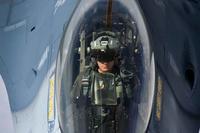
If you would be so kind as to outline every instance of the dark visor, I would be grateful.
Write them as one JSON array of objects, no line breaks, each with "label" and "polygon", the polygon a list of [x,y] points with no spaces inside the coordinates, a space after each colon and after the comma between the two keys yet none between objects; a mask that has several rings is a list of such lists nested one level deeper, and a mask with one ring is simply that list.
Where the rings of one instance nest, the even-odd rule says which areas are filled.
[{"label": "dark visor", "polygon": [[105,51],[107,52],[101,51],[96,51],[94,55],[94,56],[98,61],[103,62],[110,62],[110,61],[114,60],[115,56],[116,56],[115,51]]}]

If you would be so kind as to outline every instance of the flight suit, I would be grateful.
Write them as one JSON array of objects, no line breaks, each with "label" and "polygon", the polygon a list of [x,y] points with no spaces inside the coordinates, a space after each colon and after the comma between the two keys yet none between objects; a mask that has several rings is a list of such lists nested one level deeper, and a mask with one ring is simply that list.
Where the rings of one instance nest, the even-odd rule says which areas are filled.
[{"label": "flight suit", "polygon": [[73,107],[74,116],[74,121],[75,133],[120,133],[125,132],[126,124],[128,120],[128,115],[126,105],[127,107],[128,100],[127,102],[128,97],[127,92],[132,92],[127,90],[123,86],[123,82],[121,78],[119,73],[115,70],[111,73],[102,74],[90,68],[84,72],[79,74],[73,86],[72,93],[71,92]]}]

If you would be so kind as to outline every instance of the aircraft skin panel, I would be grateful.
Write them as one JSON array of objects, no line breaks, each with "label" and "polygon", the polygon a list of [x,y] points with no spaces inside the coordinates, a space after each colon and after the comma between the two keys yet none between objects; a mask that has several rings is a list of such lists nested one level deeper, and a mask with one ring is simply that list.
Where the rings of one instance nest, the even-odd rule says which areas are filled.
[{"label": "aircraft skin panel", "polygon": [[200,18],[200,13],[198,8],[199,6],[199,2],[191,1],[175,1],[171,0],[163,1],[152,1],[144,0],[139,2],[140,3],[145,15],[150,31],[153,42],[153,47],[155,54],[155,59],[157,72],[161,79],[162,83],[162,94],[159,99],[158,96],[154,102],[154,109],[152,115],[150,124],[148,128],[149,133],[159,132],[166,133],[179,133],[177,132],[186,133],[194,133],[199,131],[200,119],[199,120],[200,113],[199,96],[200,98],[199,75],[199,69],[200,63],[198,57],[200,56],[199,52],[200,48],[198,44],[200,43],[199,37],[197,37],[200,33],[200,24],[199,26]]},{"label": "aircraft skin panel", "polygon": [[41,25],[42,23],[40,22],[44,22],[48,17],[49,19],[49,15],[52,15],[52,13],[54,9],[54,0],[41,0],[43,1],[36,0],[34,1],[28,0],[17,3],[11,3],[10,8],[10,12],[8,18],[8,25],[10,25],[19,21],[25,19],[29,17],[33,19],[31,20],[34,21],[34,19],[37,26],[38,24],[38,27],[43,26]]},{"label": "aircraft skin panel", "polygon": [[197,117],[187,113],[189,112],[183,110],[183,109],[179,104],[171,88],[164,75],[160,72],[162,74],[157,75],[159,79],[158,81],[157,79],[156,87],[157,93],[155,97],[155,102],[150,124],[148,128],[148,132],[146,133],[180,133],[178,132],[185,133],[190,133],[188,132],[194,133],[198,133],[200,120]]},{"label": "aircraft skin panel", "polygon": [[9,3],[8,3],[4,2],[6,3],[0,4],[0,19],[1,17],[0,23],[0,27],[2,27],[6,25],[7,23],[7,19],[9,12]]},{"label": "aircraft skin panel", "polygon": [[52,55],[51,60],[54,61],[56,59],[58,52],[59,47],[63,32],[59,32],[64,30],[66,26],[69,22],[71,18],[71,16],[80,0],[57,0],[54,7],[53,20],[54,22],[52,26],[53,35],[51,36],[53,41],[52,42]]},{"label": "aircraft skin panel", "polygon": [[[0,67],[0,71],[2,71],[2,75],[4,79],[6,84],[10,102],[12,111],[18,111],[24,108],[31,103],[31,102],[37,94],[41,83],[48,70],[51,65],[55,60],[57,53],[59,47],[60,41],[64,27],[71,15],[78,1],[54,1],[53,0],[49,1],[27,1],[23,1],[15,3],[4,3],[0,4],[1,8],[3,17],[0,21],[4,26],[0,28],[0,64],[2,64]],[[70,8],[66,8],[69,3],[71,6]],[[68,12],[65,14],[65,10]],[[24,92],[23,94],[20,92]]]},{"label": "aircraft skin panel", "polygon": [[[40,88],[38,93],[30,105],[24,109],[17,112],[13,112],[13,118],[15,130],[15,133],[24,133],[28,132],[37,133],[44,133],[49,131],[48,122],[48,115],[49,105],[48,107],[49,102],[48,97],[50,86],[50,77],[54,72],[55,66],[55,62],[54,64],[49,71],[47,75],[48,76],[45,76],[44,80]],[[57,116],[56,109],[55,110],[51,110],[53,111],[55,115],[54,119],[52,119],[54,123],[54,125],[51,132],[48,133],[59,133],[59,129]],[[51,106],[55,106],[55,103],[54,105]]]},{"label": "aircraft skin panel", "polygon": [[[191,95],[191,99],[197,99],[189,104],[195,103],[196,105],[195,109],[199,111],[200,107],[196,100],[198,99],[197,96],[199,93],[194,93],[196,96],[191,93],[195,92],[199,92],[198,86],[199,74],[199,70],[198,70],[200,62],[197,58],[200,54],[197,52],[200,48],[198,44],[200,41],[199,37],[197,37],[200,32],[200,28],[199,24],[199,20],[196,19],[199,18],[200,14],[197,7],[199,3],[187,2],[183,2],[185,1],[179,2],[169,0],[165,2],[161,2],[165,8],[164,12],[158,12],[159,9],[155,7],[159,3],[151,3],[150,1],[148,5],[145,1],[141,2],[151,31],[153,40],[155,41],[154,46],[156,52],[155,55],[157,61],[163,70],[167,69],[167,77],[174,77],[170,74],[175,74],[180,82],[188,84],[184,89],[179,89],[176,87],[176,82],[173,83],[174,88],[176,88],[175,92],[179,101],[185,97],[189,98]],[[152,10],[152,13],[160,14],[160,19],[149,16],[151,15],[147,11],[147,9]],[[193,75],[190,80],[186,78],[188,78],[186,72],[189,70]],[[159,25],[152,25],[156,21],[161,21]],[[190,103],[186,102],[181,106],[185,106]],[[159,33],[163,33],[162,38]],[[163,6],[157,6],[161,8]],[[196,17],[192,16],[196,15]],[[189,69],[191,68],[191,72]]]},{"label": "aircraft skin panel", "polygon": [[[175,97],[174,96],[170,89],[170,88],[167,83],[164,83],[163,94],[163,101],[162,116],[161,116],[164,121],[161,122],[161,127],[162,131],[166,132],[175,133],[179,132],[184,133],[190,133],[188,132],[194,133],[198,132],[200,120],[195,117],[190,115],[181,108],[178,104]],[[170,113],[170,117],[169,115]],[[174,119],[171,119],[172,118]],[[169,127],[171,128],[168,128]]]},{"label": "aircraft skin panel", "polygon": [[61,0],[41,1],[19,0],[11,2],[12,1],[1,1],[0,4],[0,64],[0,70],[8,92],[9,100],[13,118],[14,127],[15,133],[24,133],[28,132],[37,133],[60,133],[56,109],[54,111],[54,116],[50,131],[48,117],[48,95],[49,79],[51,74],[55,68],[55,61],[59,47],[60,42],[65,25],[67,24],[79,0]]}]

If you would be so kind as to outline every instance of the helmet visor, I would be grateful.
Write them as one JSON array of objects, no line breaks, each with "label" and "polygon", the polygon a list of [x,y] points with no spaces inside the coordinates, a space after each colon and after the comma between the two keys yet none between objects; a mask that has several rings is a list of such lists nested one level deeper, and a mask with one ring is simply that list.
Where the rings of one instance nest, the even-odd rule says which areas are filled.
[{"label": "helmet visor", "polygon": [[94,55],[94,59],[95,57],[97,61],[104,62],[109,62],[113,60],[115,60],[113,59],[117,56],[116,55],[115,51],[111,50],[107,51],[98,51],[97,53],[97,50],[95,54]]}]

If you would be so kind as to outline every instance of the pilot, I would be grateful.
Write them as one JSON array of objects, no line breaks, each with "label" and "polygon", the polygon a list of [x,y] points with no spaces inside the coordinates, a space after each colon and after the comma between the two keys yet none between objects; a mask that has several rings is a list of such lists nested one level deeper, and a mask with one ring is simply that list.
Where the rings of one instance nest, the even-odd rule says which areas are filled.
[{"label": "pilot", "polygon": [[91,59],[93,63],[91,67],[87,68],[84,72],[79,74],[73,86],[72,93],[71,92],[73,102],[74,122],[75,129],[75,133],[119,133],[126,132],[126,127],[128,120],[127,105],[128,107],[128,100],[131,99],[131,88],[126,85],[123,85],[123,80],[120,75],[119,62],[119,58],[120,44],[114,33],[110,32],[113,34],[104,34],[96,38],[96,40],[92,41],[90,45],[91,49]]}]

